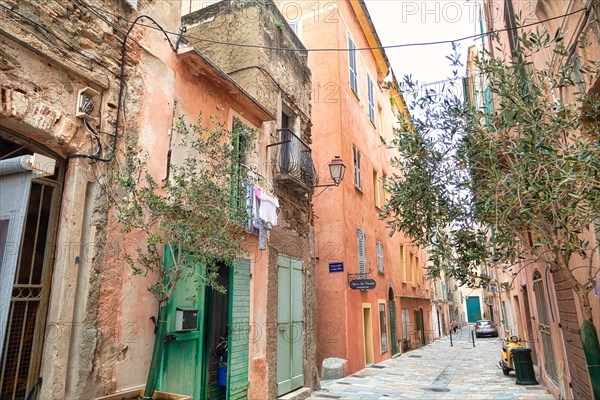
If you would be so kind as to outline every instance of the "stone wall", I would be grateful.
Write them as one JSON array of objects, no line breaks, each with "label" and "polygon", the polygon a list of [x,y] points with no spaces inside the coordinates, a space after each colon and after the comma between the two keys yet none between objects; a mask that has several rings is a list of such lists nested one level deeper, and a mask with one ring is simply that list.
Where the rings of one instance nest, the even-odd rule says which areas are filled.
[{"label": "stone wall", "polygon": [[[120,328],[119,313],[123,299],[122,280],[126,272],[119,260],[119,246],[114,237],[108,238],[109,229],[117,229],[109,217],[108,202],[103,186],[108,164],[84,158],[67,158],[75,153],[91,155],[97,149],[81,120],[75,117],[78,90],[89,86],[100,94],[94,99],[96,119],[90,121],[92,127],[103,133],[104,150],[101,156],[112,158],[111,139],[105,133],[114,133],[118,100],[122,41],[130,23],[137,14],[122,1],[98,1],[84,2],[57,0],[8,0],[0,7],[0,124],[31,141],[42,145],[66,160],[66,171],[56,242],[57,249],[69,246],[69,254],[58,251],[54,263],[43,349],[43,353],[33,356],[41,360],[41,375],[43,379],[40,395],[42,399],[82,399],[113,391],[116,387],[115,367],[127,357],[129,349],[123,338],[129,335]],[[146,58],[155,56],[132,41],[143,41],[148,31],[137,28],[126,45],[125,74],[128,113],[134,116],[142,105],[142,93],[143,79],[136,67]],[[148,0],[138,2],[143,12],[156,17],[169,30],[179,26],[177,1],[159,2]],[[160,51],[167,46],[162,39],[154,49]],[[142,364],[138,372],[142,376],[146,367]]]}]

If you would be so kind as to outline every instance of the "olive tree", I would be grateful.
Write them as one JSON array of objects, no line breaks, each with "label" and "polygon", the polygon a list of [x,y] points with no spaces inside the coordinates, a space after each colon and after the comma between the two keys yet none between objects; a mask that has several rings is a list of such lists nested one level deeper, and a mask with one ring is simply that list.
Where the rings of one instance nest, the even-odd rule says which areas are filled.
[{"label": "olive tree", "polygon": [[[124,233],[128,237],[125,259],[135,274],[149,279],[148,289],[158,300],[159,307],[155,342],[144,397],[151,398],[157,384],[157,373],[161,363],[166,332],[167,304],[180,280],[193,278],[198,284],[224,290],[217,282],[219,264],[232,265],[234,259],[241,255],[246,237],[247,211],[245,206],[244,183],[249,179],[241,161],[244,155],[251,151],[254,131],[237,124],[230,133],[217,118],[211,118],[208,124],[203,124],[201,118],[195,123],[186,123],[182,116],[176,123],[173,135],[178,143],[174,150],[183,155],[179,161],[167,166],[168,172],[166,179],[160,180],[153,176],[149,167],[150,156],[142,151],[134,134],[125,138],[123,148],[114,167],[114,188],[111,204]],[[199,275],[196,265],[203,264],[203,273]],[[166,263],[164,257],[171,257]]]},{"label": "olive tree", "polygon": [[[564,274],[578,300],[583,318],[580,334],[589,366],[600,364],[600,352],[589,297],[598,275],[597,261],[598,243],[586,239],[595,222],[600,220],[600,107],[597,95],[584,90],[598,81],[599,61],[573,56],[562,45],[562,35],[536,31],[520,35],[513,53],[506,58],[498,45],[494,54],[485,52],[475,60],[475,74],[465,82],[459,78],[460,57],[456,48],[449,58],[455,68],[454,76],[442,87],[419,90],[419,84],[406,77],[404,84],[409,95],[411,119],[402,119],[392,145],[400,154],[394,161],[400,172],[388,179],[387,189],[390,193],[385,212],[391,232],[402,230],[417,243],[430,248],[429,276],[439,276],[441,269],[468,286],[486,286],[490,278],[481,272],[481,266],[512,266],[518,264],[539,263]],[[589,368],[596,398],[600,398],[600,376],[597,368]],[[552,61],[541,68],[530,61],[543,52],[553,54]],[[473,86],[478,87],[484,104],[475,104],[468,92]],[[586,43],[582,40],[580,53],[585,54]],[[566,93],[572,99],[568,103],[561,98]]]}]

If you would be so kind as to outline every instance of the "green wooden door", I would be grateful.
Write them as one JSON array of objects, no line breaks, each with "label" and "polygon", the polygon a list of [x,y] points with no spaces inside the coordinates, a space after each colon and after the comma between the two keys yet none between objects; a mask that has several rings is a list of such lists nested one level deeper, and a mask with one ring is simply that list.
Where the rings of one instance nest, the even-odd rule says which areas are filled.
[{"label": "green wooden door", "polygon": [[283,256],[278,256],[278,305],[277,328],[277,393],[281,395],[292,391],[304,385],[303,366],[303,346],[304,338],[303,303],[303,272],[302,261]]},{"label": "green wooden door", "polygon": [[469,296],[466,300],[467,310],[467,314],[468,322],[475,322],[482,319],[481,315],[480,300],[479,296]]},{"label": "green wooden door", "polygon": [[247,399],[248,377],[248,357],[249,331],[250,327],[249,323],[250,301],[250,262],[247,260],[236,260],[233,269],[230,273],[229,329],[228,348],[228,366],[227,389],[227,399]]},{"label": "green wooden door", "polygon": [[[167,305],[168,310],[167,323],[167,342],[165,346],[159,381],[159,388],[163,391],[194,396],[193,399],[201,399],[202,376],[203,372],[202,363],[204,328],[205,315],[204,310],[205,293],[204,286],[200,285],[196,277],[202,275],[203,267],[199,263],[191,263],[195,273],[191,276],[183,277],[177,284]],[[176,312],[178,307],[188,307],[198,310],[198,329],[182,332],[176,331]],[[165,247],[165,264],[168,268],[172,263],[172,258],[169,246]]]}]

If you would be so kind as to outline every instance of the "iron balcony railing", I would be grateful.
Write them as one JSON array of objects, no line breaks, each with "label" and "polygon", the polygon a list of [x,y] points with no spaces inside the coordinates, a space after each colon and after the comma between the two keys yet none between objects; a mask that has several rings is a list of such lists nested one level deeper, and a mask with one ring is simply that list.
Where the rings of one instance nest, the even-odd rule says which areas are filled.
[{"label": "iron balcony railing", "polygon": [[278,129],[279,137],[279,142],[269,146],[275,146],[277,150],[276,155],[275,171],[279,179],[284,180],[293,180],[305,186],[305,190],[311,191],[314,186],[318,184],[318,177],[312,159],[310,147],[295,134],[292,130],[287,128],[283,129]]}]

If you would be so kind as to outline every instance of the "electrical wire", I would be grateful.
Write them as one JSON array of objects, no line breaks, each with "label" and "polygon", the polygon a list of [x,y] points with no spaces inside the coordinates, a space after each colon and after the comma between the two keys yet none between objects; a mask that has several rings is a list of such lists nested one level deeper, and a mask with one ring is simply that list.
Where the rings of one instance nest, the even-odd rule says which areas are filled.
[{"label": "electrical wire", "polygon": [[[0,8],[5,12],[9,12],[17,16],[23,21],[25,21],[31,25],[42,31],[47,35],[49,34],[65,46],[68,50],[80,55],[92,63],[93,63],[104,69],[117,78],[119,77],[116,73],[94,57],[78,49],[72,44],[68,42],[44,26],[22,14],[9,8],[2,4],[0,4]],[[89,70],[90,66],[85,66],[70,59],[70,61],[82,68]],[[68,55],[54,43],[52,43],[56,50],[60,52],[64,56]],[[48,40],[51,39],[47,36]]]},{"label": "electrical wire", "polygon": [[[119,134],[119,126],[121,111],[124,102],[125,90],[126,85],[124,80],[125,64],[125,59],[127,47],[127,40],[133,29],[142,18],[148,19],[160,29],[164,34],[172,50],[176,53],[177,49],[164,30],[153,18],[146,15],[140,15],[132,22],[123,39],[121,50],[120,70],[119,81],[119,91],[117,103],[117,112],[112,144],[112,152],[109,157],[102,157],[97,154],[90,155],[86,154],[73,154],[68,156],[68,158],[86,158],[106,162],[112,161],[115,155],[116,151],[117,142]],[[99,149],[101,152],[101,145],[98,139]],[[123,134],[125,133],[125,123],[124,121]]]},{"label": "electrical wire", "polygon": [[[503,32],[512,31],[533,26],[565,17],[586,11],[586,7],[574,11],[557,16],[511,28],[498,29],[487,32],[454,39],[450,39],[437,41],[408,43],[383,46],[375,46],[355,48],[351,49],[347,48],[287,48],[231,42],[214,40],[202,38],[186,35],[182,35],[185,39],[215,44],[226,45],[245,48],[254,48],[270,50],[297,52],[338,52],[391,49],[446,44],[450,44],[471,39],[477,39]],[[92,8],[114,16],[119,16],[117,14],[95,6],[89,5]],[[161,28],[162,32],[166,35],[180,35],[179,33],[168,31]],[[139,25],[153,29],[158,29],[151,25],[141,23]]]}]

